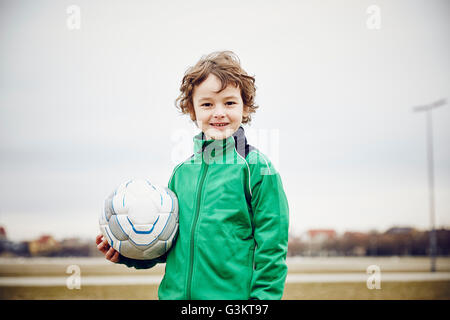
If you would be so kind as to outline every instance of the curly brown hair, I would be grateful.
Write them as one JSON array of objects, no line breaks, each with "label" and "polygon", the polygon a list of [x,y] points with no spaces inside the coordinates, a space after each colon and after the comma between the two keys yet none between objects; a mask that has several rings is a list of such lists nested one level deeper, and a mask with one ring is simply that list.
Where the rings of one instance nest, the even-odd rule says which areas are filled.
[{"label": "curly brown hair", "polygon": [[192,121],[196,120],[192,98],[195,87],[202,83],[211,74],[215,75],[221,82],[221,88],[218,92],[223,90],[231,83],[240,88],[242,98],[244,106],[248,112],[248,116],[243,116],[242,123],[251,123],[251,113],[254,113],[258,107],[255,103],[255,95],[256,89],[254,77],[248,75],[241,67],[239,58],[231,51],[217,51],[202,57],[195,66],[188,68],[182,80],[180,88],[181,93],[175,102],[175,106],[180,110],[182,114],[189,114]]}]

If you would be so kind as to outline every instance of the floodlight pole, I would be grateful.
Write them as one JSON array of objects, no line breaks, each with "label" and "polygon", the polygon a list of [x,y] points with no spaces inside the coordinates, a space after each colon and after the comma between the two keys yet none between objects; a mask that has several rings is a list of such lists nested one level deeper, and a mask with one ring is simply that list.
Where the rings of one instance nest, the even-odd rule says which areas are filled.
[{"label": "floodlight pole", "polygon": [[443,105],[446,103],[446,99],[442,99],[428,105],[415,107],[412,109],[416,112],[426,111],[426,120],[427,142],[428,175],[429,195],[430,217],[431,230],[430,233],[430,248],[431,268],[431,272],[436,272],[436,263],[437,243],[435,225],[435,216],[434,193],[434,165],[433,152],[432,119],[432,111],[433,109]]}]

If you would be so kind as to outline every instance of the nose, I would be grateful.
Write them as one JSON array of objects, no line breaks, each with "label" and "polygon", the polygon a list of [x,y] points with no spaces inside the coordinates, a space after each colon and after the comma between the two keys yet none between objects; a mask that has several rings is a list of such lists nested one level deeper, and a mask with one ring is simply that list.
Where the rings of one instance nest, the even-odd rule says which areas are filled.
[{"label": "nose", "polygon": [[213,117],[216,119],[220,119],[225,117],[225,108],[220,104],[218,104],[214,110]]}]

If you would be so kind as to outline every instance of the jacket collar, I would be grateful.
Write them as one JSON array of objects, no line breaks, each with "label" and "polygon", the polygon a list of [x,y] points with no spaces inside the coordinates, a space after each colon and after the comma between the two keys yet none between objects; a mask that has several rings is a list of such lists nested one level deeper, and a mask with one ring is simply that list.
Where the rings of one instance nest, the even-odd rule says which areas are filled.
[{"label": "jacket collar", "polygon": [[200,158],[217,160],[219,157],[224,159],[227,153],[231,152],[235,149],[245,158],[248,148],[247,141],[245,137],[245,133],[243,128],[241,125],[236,132],[231,136],[225,139],[221,140],[207,140],[203,132],[201,132],[194,137],[194,158],[198,159]]}]

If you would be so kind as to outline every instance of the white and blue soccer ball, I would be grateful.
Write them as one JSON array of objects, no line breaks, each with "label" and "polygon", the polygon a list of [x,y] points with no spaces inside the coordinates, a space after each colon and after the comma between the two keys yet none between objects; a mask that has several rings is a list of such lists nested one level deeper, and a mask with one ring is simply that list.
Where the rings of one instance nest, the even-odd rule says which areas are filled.
[{"label": "white and blue soccer ball", "polygon": [[134,179],[120,185],[105,201],[104,211],[100,216],[99,221],[101,232],[111,246],[122,255],[131,259],[146,260],[157,258],[167,252],[171,247],[176,237],[178,230],[178,201],[175,194],[168,188],[151,184],[148,180]]}]

